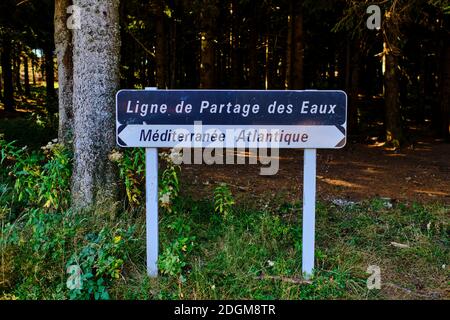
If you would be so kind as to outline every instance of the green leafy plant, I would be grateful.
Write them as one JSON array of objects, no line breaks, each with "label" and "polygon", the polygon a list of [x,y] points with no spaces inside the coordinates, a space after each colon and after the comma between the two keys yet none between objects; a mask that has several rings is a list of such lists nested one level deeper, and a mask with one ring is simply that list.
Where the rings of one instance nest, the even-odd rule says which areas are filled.
[{"label": "green leafy plant", "polygon": [[114,233],[108,228],[104,228],[97,233],[90,233],[85,236],[84,245],[79,251],[75,252],[67,262],[66,267],[74,265],[79,267],[82,271],[80,275],[81,287],[70,290],[70,299],[87,299],[104,300],[110,298],[108,288],[114,280],[119,279],[126,255],[125,248],[125,241],[131,238],[135,228],[130,228],[128,231],[118,230]]},{"label": "green leafy plant", "polygon": [[68,219],[72,212],[46,214],[42,209],[32,208],[27,211],[12,223],[7,223],[2,226],[0,241],[0,245],[6,269],[10,276],[4,284],[8,287],[15,288],[15,294],[21,298],[30,299],[42,295],[45,290],[51,291],[56,294],[56,288],[62,282],[65,275],[59,272],[70,243],[66,239],[74,238],[75,232],[74,222]]},{"label": "green leafy plant", "polygon": [[222,183],[217,187],[215,188],[214,193],[214,207],[215,213],[227,219],[232,213],[233,208],[235,201],[231,192],[227,184]]},{"label": "green leafy plant", "polygon": [[16,146],[16,142],[14,141],[9,142],[5,141],[3,135],[0,135],[0,164],[5,167],[2,168],[8,168],[12,165],[11,164],[16,162],[22,160],[27,148],[25,147],[20,148]]},{"label": "green leafy plant", "polygon": [[71,161],[72,157],[71,152],[60,144],[53,144],[46,148],[45,151],[47,157],[47,161],[42,168],[42,173],[39,180],[40,180],[38,192],[39,195],[38,202],[43,204],[44,208],[53,208],[51,209],[67,208],[69,204],[70,194]]},{"label": "green leafy plant", "polygon": [[[119,170],[120,176],[124,183],[128,202],[132,208],[139,207],[144,201],[145,173],[145,154],[144,149],[132,148],[134,149],[128,149],[123,152],[115,150],[108,156],[110,160],[117,163]],[[174,164],[172,159],[173,153],[160,153],[161,158],[165,162],[166,166],[161,175],[160,182],[159,196],[161,207],[171,213],[173,209],[173,202],[178,196],[180,187],[179,178],[180,166]]]},{"label": "green leafy plant", "polygon": [[175,164],[173,160],[175,156],[180,156],[176,151],[172,149],[170,154],[168,153],[160,153],[160,155],[166,163],[166,167],[163,171],[161,175],[160,181],[159,198],[161,207],[165,209],[168,212],[172,212],[174,209],[174,200],[176,200],[179,194],[180,189],[179,174],[180,170],[180,166]]},{"label": "green leafy plant", "polygon": [[138,207],[143,203],[144,199],[143,189],[145,184],[145,153],[143,148],[133,148],[131,149],[126,149],[123,153],[116,150],[109,155],[110,160],[117,163],[119,170],[120,177],[124,183],[128,202],[131,207]]},{"label": "green leafy plant", "polygon": [[0,138],[1,152],[0,163],[5,165],[8,174],[14,181],[14,200],[33,207],[43,207],[48,210],[68,207],[69,201],[69,191],[71,171],[71,160],[72,156],[69,150],[65,148],[54,140],[41,148],[42,151],[28,153],[26,147],[22,148],[16,147],[13,142],[7,143]]},{"label": "green leafy plant", "polygon": [[165,249],[159,257],[158,261],[158,265],[162,274],[174,276],[180,276],[183,270],[187,265],[187,256],[192,250],[194,245],[195,237],[190,235],[191,227],[184,219],[178,218],[172,223],[168,225],[168,229],[173,232],[174,239]]},{"label": "green leafy plant", "polygon": [[[5,291],[13,294],[21,299],[37,299],[44,296],[53,299],[108,299],[110,295],[109,291],[114,282],[120,280],[123,266],[133,245],[137,241],[134,237],[136,225],[126,226],[120,226],[118,222],[113,223],[101,220],[90,212],[82,212],[76,213],[69,211],[47,213],[41,209],[34,208],[27,211],[12,223],[0,223],[0,247],[2,255],[0,262],[0,269],[4,271],[0,275],[0,292]],[[80,269],[79,287],[71,287],[67,284],[73,274],[67,273],[69,268],[74,266]]]}]

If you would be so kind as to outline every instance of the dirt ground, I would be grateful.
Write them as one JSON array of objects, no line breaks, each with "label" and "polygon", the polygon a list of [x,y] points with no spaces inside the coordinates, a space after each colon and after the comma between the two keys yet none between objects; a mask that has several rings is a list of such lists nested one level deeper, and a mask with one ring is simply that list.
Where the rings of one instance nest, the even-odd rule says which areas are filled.
[{"label": "dirt ground", "polygon": [[[326,200],[340,199],[357,201],[377,197],[385,197],[397,201],[426,203],[435,202],[450,204],[450,145],[430,138],[424,138],[407,147],[395,151],[376,144],[369,145],[358,143],[352,143],[339,150],[317,150],[317,195],[319,199]],[[269,200],[274,199],[289,201],[301,199],[303,172],[303,150],[285,150],[280,151],[279,173],[272,176],[259,175],[261,164],[255,165],[182,165],[182,185],[197,198],[212,197],[212,190],[217,184],[224,182],[228,184],[237,198],[256,198]]]}]

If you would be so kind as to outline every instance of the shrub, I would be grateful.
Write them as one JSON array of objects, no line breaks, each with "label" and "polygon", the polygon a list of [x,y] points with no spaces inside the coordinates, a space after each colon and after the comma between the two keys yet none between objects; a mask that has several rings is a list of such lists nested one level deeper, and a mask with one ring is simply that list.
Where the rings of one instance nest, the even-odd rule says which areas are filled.
[{"label": "shrub", "polygon": [[[16,296],[21,299],[109,299],[109,286],[121,277],[123,266],[130,248],[136,241],[134,237],[135,227],[125,227],[113,221],[104,221],[99,217],[91,212],[83,212],[75,213],[71,211],[55,212],[48,213],[38,209],[31,209],[25,213],[13,223],[8,223],[2,227],[0,235],[0,246],[3,257],[1,266],[7,273],[0,283],[0,296],[4,292]],[[80,286],[76,287],[68,286],[74,275],[71,268],[74,266],[80,270],[79,279]]]},{"label": "shrub", "polygon": [[165,209],[169,213],[174,211],[174,202],[178,197],[180,189],[179,177],[180,167],[174,163],[174,157],[178,157],[179,153],[172,148],[170,153],[160,153],[161,158],[165,161],[166,167],[163,171],[161,175],[160,181],[159,194],[160,206]]},{"label": "shrub", "polygon": [[225,218],[225,219],[231,216],[233,207],[235,203],[234,199],[230,190],[228,186],[224,182],[214,189],[214,205],[215,213]]},{"label": "shrub", "polygon": [[159,257],[158,265],[162,274],[174,276],[181,276],[183,269],[187,267],[187,257],[194,247],[195,236],[191,236],[191,228],[184,218],[177,218],[175,221],[169,224],[168,228],[173,234],[173,240],[165,249]]},{"label": "shrub", "polygon": [[72,156],[69,150],[58,144],[56,139],[41,148],[43,152],[28,152],[26,147],[20,148],[15,146],[14,142],[7,143],[0,138],[1,155],[0,164],[4,164],[7,175],[14,180],[13,201],[18,203],[25,207],[45,208],[46,210],[67,208],[69,204],[69,191],[71,171],[71,160]]},{"label": "shrub", "polygon": [[93,299],[97,300],[104,299],[109,299],[108,288],[114,280],[119,279],[126,256],[125,245],[127,240],[132,240],[132,236],[134,232],[134,227],[126,231],[121,229],[113,230],[107,228],[103,228],[97,233],[90,233],[86,234],[83,240],[83,246],[74,252],[66,264],[67,270],[74,266],[80,270],[79,277],[79,286],[72,287],[69,295],[70,299]]},{"label": "shrub", "polygon": [[143,192],[145,184],[145,153],[143,148],[134,148],[130,149],[126,149],[122,152],[116,150],[111,153],[109,157],[110,160],[117,163],[119,170],[120,177],[123,181],[129,205],[133,208],[139,207],[144,202],[144,194]]}]

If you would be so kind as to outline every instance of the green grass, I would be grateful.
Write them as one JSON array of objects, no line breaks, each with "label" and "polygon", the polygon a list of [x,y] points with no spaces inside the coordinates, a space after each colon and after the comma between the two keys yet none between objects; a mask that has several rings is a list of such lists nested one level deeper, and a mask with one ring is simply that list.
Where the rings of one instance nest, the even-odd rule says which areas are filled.
[{"label": "green grass", "polygon": [[[292,205],[292,211],[281,215],[278,208],[272,211],[244,210],[236,209],[234,216],[226,221],[218,221],[207,204],[188,204],[192,209],[180,215],[163,217],[161,221],[161,249],[173,242],[167,226],[178,219],[191,226],[190,234],[195,235],[194,248],[187,258],[188,264],[180,278],[163,276],[157,279],[147,279],[143,268],[136,264],[129,270],[130,276],[126,281],[118,282],[114,289],[117,298],[138,299],[331,299],[400,298],[447,298],[445,291],[448,287],[448,267],[442,268],[449,261],[448,208],[438,205],[427,206],[411,205],[400,205],[391,209],[373,210],[374,200],[349,208],[337,208],[330,204],[320,203],[317,215],[316,273],[312,284],[291,283],[285,279],[301,279],[301,213],[295,209],[299,205]],[[368,265],[380,265],[383,286],[381,290],[370,290],[366,289],[367,269]],[[407,243],[411,248],[403,249],[391,246],[391,242]],[[392,292],[389,288],[397,288],[398,292]]]},{"label": "green grass", "polygon": [[[319,203],[317,208],[316,251],[316,272],[311,284],[298,283],[301,279],[301,218],[300,203],[276,203],[267,209],[248,208],[238,203],[226,219],[214,213],[214,203],[183,198],[174,203],[176,209],[172,213],[162,212],[160,218],[160,260],[177,262],[162,266],[161,274],[156,280],[146,277],[144,212],[142,208],[113,215],[102,211],[74,213],[70,211],[43,213],[39,209],[27,210],[12,222],[3,217],[1,230],[2,260],[0,271],[0,295],[22,299],[40,299],[95,298],[94,294],[104,289],[112,299],[334,299],[447,298],[449,270],[447,265],[450,257],[448,232],[449,208],[441,205],[398,204],[391,208],[380,207],[378,199],[343,208],[327,203]],[[86,282],[92,292],[75,294],[66,288],[67,275],[64,269],[75,261],[82,261],[94,275],[93,283]],[[381,267],[382,290],[367,290],[366,285],[368,265],[377,265]],[[408,248],[392,247],[391,242],[407,244]],[[115,249],[115,239],[119,234],[121,247]],[[96,275],[101,266],[109,270]],[[96,285],[100,277],[105,285]],[[116,267],[111,267],[114,261],[119,263]],[[115,269],[120,274],[112,276]],[[102,231],[106,234],[99,240]]]}]

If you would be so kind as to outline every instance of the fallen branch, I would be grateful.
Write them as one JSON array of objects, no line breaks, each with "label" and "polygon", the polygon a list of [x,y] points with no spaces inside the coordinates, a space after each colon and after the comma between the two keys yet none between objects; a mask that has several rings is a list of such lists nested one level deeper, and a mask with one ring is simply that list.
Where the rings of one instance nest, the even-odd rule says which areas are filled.
[{"label": "fallen branch", "polygon": [[312,284],[312,281],[304,279],[298,278],[293,278],[282,276],[273,276],[262,274],[258,276],[257,279],[262,280],[276,280],[280,281],[285,282],[296,284]]},{"label": "fallen branch", "polygon": [[395,247],[404,249],[405,248],[410,248],[410,246],[406,244],[403,244],[395,242],[391,242],[390,244]]},{"label": "fallen branch", "polygon": [[405,288],[402,287],[392,283],[387,283],[383,285],[385,285],[404,292],[410,295],[416,296],[422,298],[428,298],[437,299],[441,297],[441,294],[437,292],[431,292],[430,294],[426,294],[412,291],[412,290]]}]

